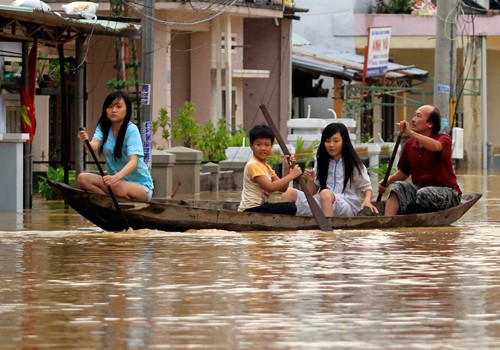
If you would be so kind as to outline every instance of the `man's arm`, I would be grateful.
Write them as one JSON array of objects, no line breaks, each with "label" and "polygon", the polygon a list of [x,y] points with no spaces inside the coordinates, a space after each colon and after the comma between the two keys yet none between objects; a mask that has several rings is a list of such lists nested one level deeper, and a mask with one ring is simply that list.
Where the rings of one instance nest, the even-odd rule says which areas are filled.
[{"label": "man's arm", "polygon": [[410,127],[409,123],[405,120],[398,123],[399,129],[403,131],[408,136],[415,139],[421,145],[426,149],[434,152],[438,152],[442,150],[442,144],[438,141],[432,138],[418,133],[413,131]]},{"label": "man's arm", "polygon": [[400,170],[398,169],[394,174],[388,177],[387,185],[383,186],[382,187],[383,179],[379,182],[379,187],[377,192],[381,194],[384,193],[389,186],[397,181],[404,181],[410,176],[405,174]]},{"label": "man's arm", "polygon": [[442,143],[430,137],[420,134],[417,133],[411,130],[408,134],[408,135],[416,140],[421,145],[426,149],[434,152],[438,152],[442,150]]},{"label": "man's arm", "polygon": [[389,185],[394,183],[397,181],[405,181],[409,176],[405,174],[400,170],[398,169],[397,171],[388,178],[387,185]]}]

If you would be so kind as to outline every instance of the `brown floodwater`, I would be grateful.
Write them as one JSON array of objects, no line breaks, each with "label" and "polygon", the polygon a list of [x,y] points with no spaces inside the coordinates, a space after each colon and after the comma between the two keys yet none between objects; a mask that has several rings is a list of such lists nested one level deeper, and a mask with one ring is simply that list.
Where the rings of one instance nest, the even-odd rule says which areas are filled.
[{"label": "brown floodwater", "polygon": [[140,230],[117,233],[103,232],[61,203],[36,200],[33,209],[17,213],[0,213],[0,349],[500,349],[500,174],[460,175],[459,182],[465,193],[480,192],[484,197],[452,227],[381,230],[337,230],[331,233],[312,231],[241,233],[217,230],[201,230],[184,233],[169,233],[152,230]]}]

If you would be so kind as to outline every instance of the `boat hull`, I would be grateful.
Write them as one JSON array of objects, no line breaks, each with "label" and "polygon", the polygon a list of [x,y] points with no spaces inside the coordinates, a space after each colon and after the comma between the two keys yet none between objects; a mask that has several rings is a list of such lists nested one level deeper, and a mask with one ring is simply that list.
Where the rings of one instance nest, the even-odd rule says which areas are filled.
[{"label": "boat hull", "polygon": [[[314,230],[319,228],[315,218],[310,217],[242,212],[236,212],[238,202],[173,200],[144,202],[118,198],[120,209],[129,227],[133,229],[153,229],[167,231],[180,231],[206,229],[217,229],[242,232],[253,231],[271,231]],[[329,219],[332,229],[372,229],[406,227],[448,226],[455,222],[467,212],[480,198],[481,194],[463,195],[462,202],[459,206],[438,212],[391,216],[374,215],[347,217],[337,217]],[[124,229],[120,213],[109,196],[92,193],[73,188],[60,182],[48,181],[52,189],[60,194],[66,203],[88,220],[106,231],[120,231]],[[379,211],[383,212],[383,202],[376,202]]]}]

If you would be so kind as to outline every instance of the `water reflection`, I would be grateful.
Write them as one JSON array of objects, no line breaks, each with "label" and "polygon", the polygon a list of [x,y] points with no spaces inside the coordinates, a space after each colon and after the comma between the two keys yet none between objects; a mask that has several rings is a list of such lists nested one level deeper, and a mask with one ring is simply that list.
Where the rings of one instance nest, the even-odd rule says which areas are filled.
[{"label": "water reflection", "polygon": [[86,227],[94,229],[94,225],[90,223],[80,215],[60,201],[48,201],[36,198],[33,202],[33,208],[29,210],[25,210],[16,212],[0,212],[0,231],[43,230],[80,230]]},{"label": "water reflection", "polygon": [[70,211],[61,216],[61,209],[46,208],[42,219],[37,217],[35,210],[23,217],[23,232],[5,228],[0,234],[0,341],[3,349],[38,348],[89,349],[359,349],[500,349],[500,324],[498,320],[500,275],[498,256],[500,248],[498,213],[500,189],[494,179],[473,176],[459,179],[466,192],[485,192],[485,196],[453,227],[439,228],[359,231],[350,230],[327,233],[316,231],[249,233],[209,230],[180,233],[140,230],[123,233],[106,233],[94,228]]}]

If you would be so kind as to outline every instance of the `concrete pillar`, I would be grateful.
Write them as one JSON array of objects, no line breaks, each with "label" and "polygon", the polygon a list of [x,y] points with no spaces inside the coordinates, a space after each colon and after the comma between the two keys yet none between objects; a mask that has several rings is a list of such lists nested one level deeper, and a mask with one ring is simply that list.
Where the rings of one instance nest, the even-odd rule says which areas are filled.
[{"label": "concrete pillar", "polygon": [[443,119],[441,124],[443,132],[449,132],[450,105],[449,101],[456,96],[455,91],[456,57],[456,49],[455,40],[450,40],[450,38],[455,38],[455,34],[457,30],[457,25],[454,17],[449,15],[454,14],[456,3],[453,1],[440,1],[440,6],[437,7],[436,26],[435,62],[434,65],[435,69],[434,76],[434,106],[438,107],[442,114]]},{"label": "concrete pillar", "polygon": [[166,198],[172,195],[173,187],[173,170],[176,156],[163,150],[152,150],[152,176],[154,181],[155,189],[154,187],[153,198]]},{"label": "concrete pillar", "polygon": [[373,124],[372,133],[374,141],[375,142],[381,142],[382,126],[382,96],[378,97],[375,97],[375,105],[373,108]]},{"label": "concrete pillar", "polygon": [[23,209],[23,142],[27,140],[29,136],[28,134],[10,133],[0,134],[0,163],[3,167],[2,175],[0,177],[0,192],[2,195],[2,200],[0,200],[0,211],[19,211]]},{"label": "concrete pillar", "polygon": [[246,161],[236,160],[224,160],[219,162],[220,168],[223,171],[233,171],[234,177],[234,182],[236,186],[235,190],[236,189],[242,189],[243,185],[243,174],[244,168],[247,162]]},{"label": "concrete pillar", "polygon": [[175,163],[173,171],[173,185],[175,189],[179,183],[178,194],[186,194],[198,196],[200,193],[200,167],[203,154],[201,151],[181,146],[168,148],[168,152],[175,155]]},{"label": "concrete pillar", "polygon": [[219,190],[219,185],[220,167],[219,165],[211,162],[209,162],[202,166],[202,172],[205,173],[210,173],[210,192],[218,192]]},{"label": "concrete pillar", "polygon": [[[484,141],[482,135],[483,125],[482,112],[482,98],[481,94],[464,94],[462,103],[463,119],[464,124],[459,126],[463,127],[464,131],[464,149],[465,155],[462,166],[470,170],[475,170],[482,169],[482,142]],[[468,78],[465,84],[465,91],[471,91],[476,92],[481,91],[482,71],[482,57],[481,52],[482,42],[481,37],[469,39],[466,50],[471,53],[470,57],[464,58],[464,71],[468,72]]]},{"label": "concrete pillar", "polygon": [[381,147],[377,144],[373,143],[367,143],[369,162],[369,167],[378,167],[379,165]]},{"label": "concrete pillar", "polygon": [[[367,144],[368,148],[368,156],[369,160],[368,163],[369,163],[368,167],[372,167],[377,168],[380,166],[380,155],[381,147],[377,144],[373,143],[369,143]],[[373,173],[372,172],[371,177],[373,183],[377,183],[379,179],[377,174]]]}]

